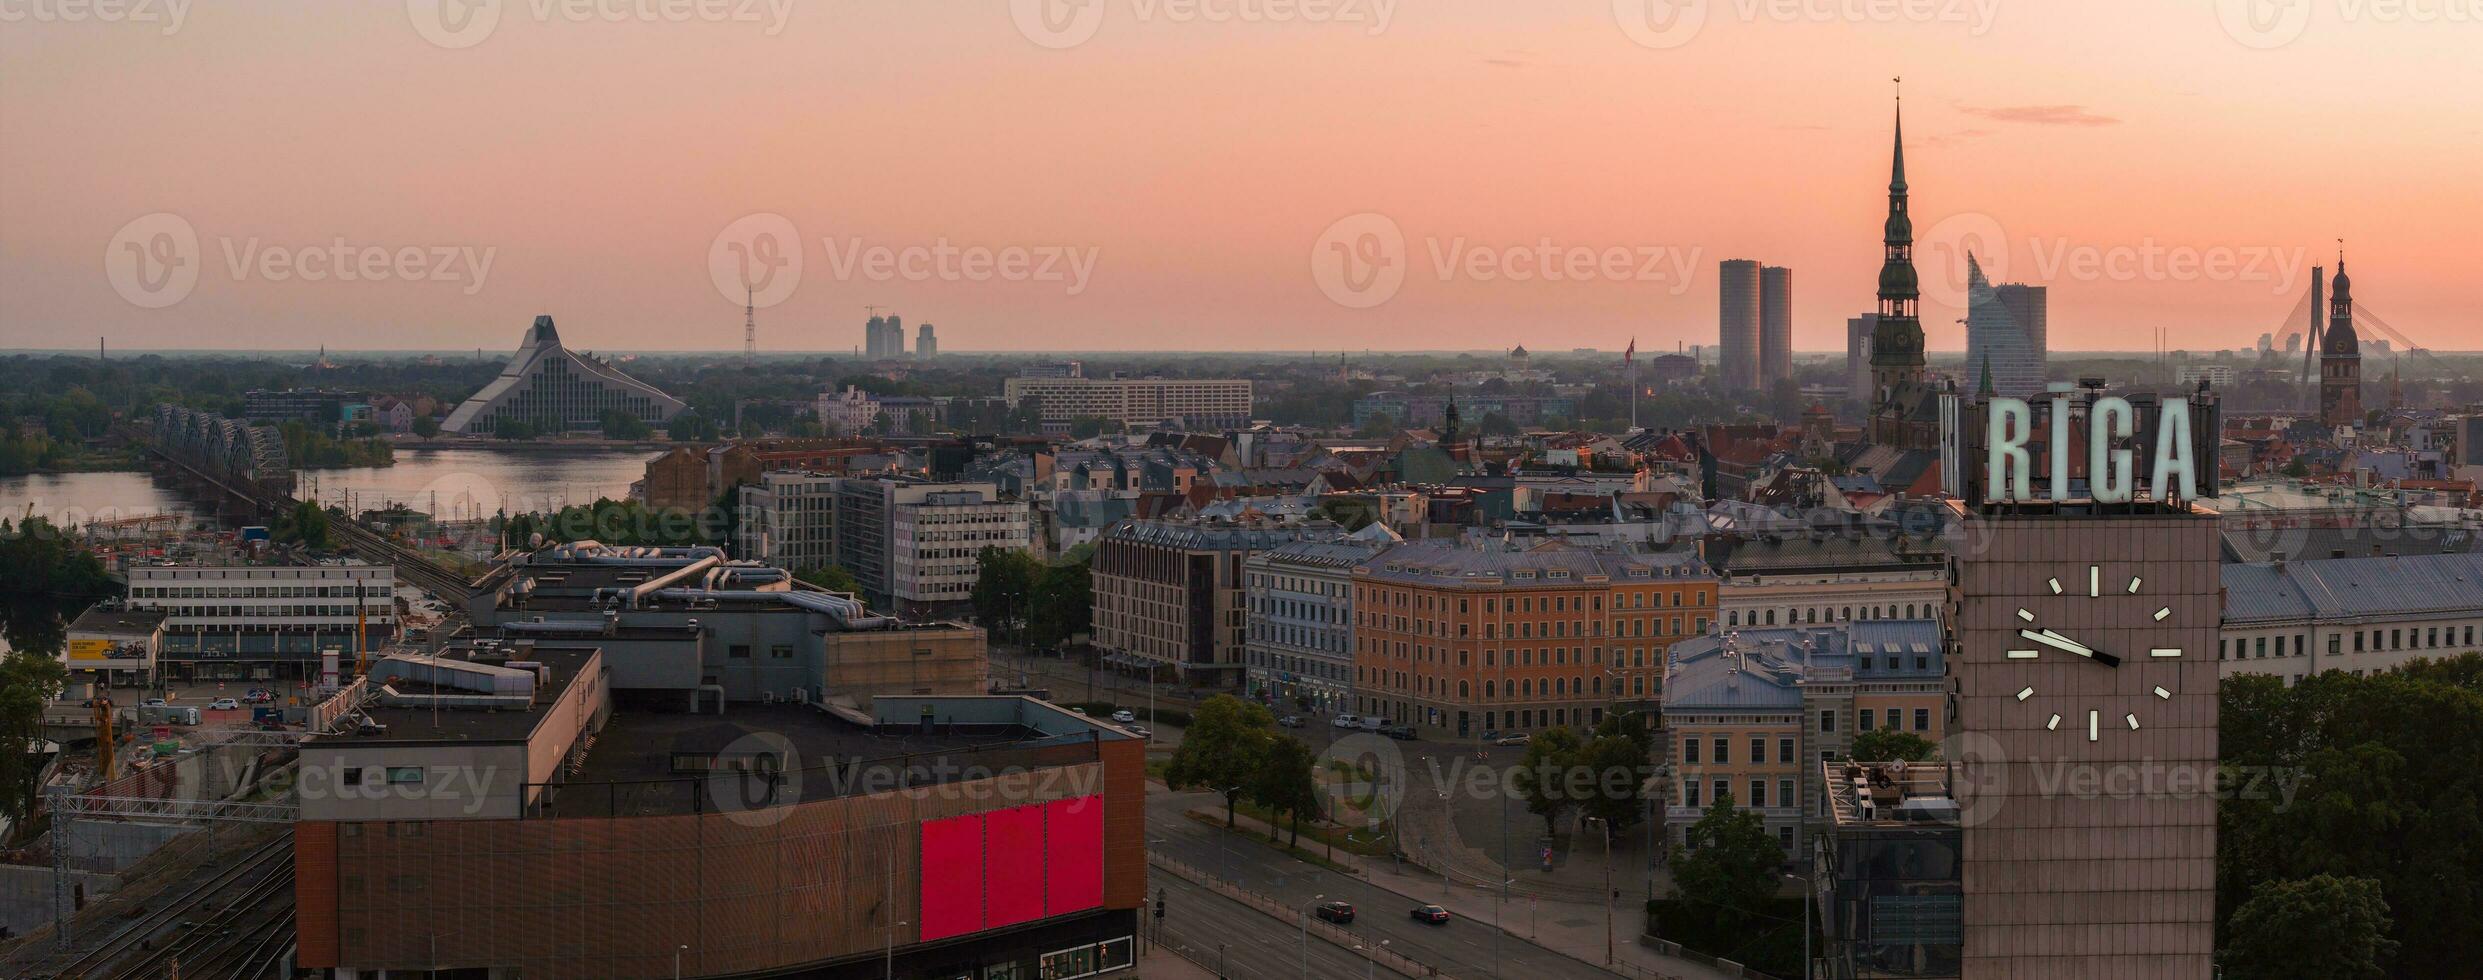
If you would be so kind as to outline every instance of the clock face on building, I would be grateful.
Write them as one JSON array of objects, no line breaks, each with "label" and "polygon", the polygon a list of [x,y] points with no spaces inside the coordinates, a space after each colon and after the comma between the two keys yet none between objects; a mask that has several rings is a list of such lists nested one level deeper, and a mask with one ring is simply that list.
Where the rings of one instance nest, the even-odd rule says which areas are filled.
[{"label": "clock face on building", "polygon": [[[2185,652],[2177,647],[2156,647],[2141,651],[2107,650],[2080,640],[2078,624],[2101,620],[2103,599],[2144,594],[2145,580],[2140,575],[2115,576],[2101,563],[2068,569],[2048,579],[2049,592],[2060,599],[2042,603],[2044,610],[2021,606],[2014,613],[2020,622],[2015,641],[2004,653],[2006,659],[2037,661],[2058,657],[2083,662],[2098,670],[2144,670],[2147,664],[2182,658]],[[2119,728],[2137,732],[2143,724],[2139,713],[2133,710],[2109,719],[2101,709],[2088,707],[2071,716],[2049,711],[2045,726],[2049,731],[2082,730],[2086,741],[2100,741],[2106,731]],[[2148,688],[2157,700],[2171,700],[2177,672],[2166,671],[2163,680]],[[2171,626],[2172,606],[2163,604],[2149,614],[2155,623]],[[2021,704],[2043,693],[2030,684],[2013,694]]]}]

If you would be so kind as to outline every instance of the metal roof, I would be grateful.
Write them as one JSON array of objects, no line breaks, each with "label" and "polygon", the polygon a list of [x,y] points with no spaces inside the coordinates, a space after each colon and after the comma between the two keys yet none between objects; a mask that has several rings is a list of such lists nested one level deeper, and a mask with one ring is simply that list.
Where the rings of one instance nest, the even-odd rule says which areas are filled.
[{"label": "metal roof", "polygon": [[1794,711],[1801,709],[1801,685],[1811,681],[1888,681],[1933,680],[1944,675],[1943,636],[1938,622],[1931,620],[1872,620],[1828,625],[1734,630],[1679,642],[1669,650],[1664,702],[1668,711],[1706,712],[1740,710]]},{"label": "metal roof", "polygon": [[2472,611],[2483,607],[2483,554],[2459,553],[2222,565],[2222,582],[2226,595],[2224,618],[2228,626],[2316,619],[2390,618],[2419,614]]}]

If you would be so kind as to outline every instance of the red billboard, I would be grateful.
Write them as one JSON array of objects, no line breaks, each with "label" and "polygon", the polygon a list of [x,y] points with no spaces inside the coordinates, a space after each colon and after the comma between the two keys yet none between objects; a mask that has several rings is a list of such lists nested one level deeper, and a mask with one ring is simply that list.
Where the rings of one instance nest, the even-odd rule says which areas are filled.
[{"label": "red billboard", "polygon": [[1050,803],[1046,807],[1047,840],[1046,915],[1057,915],[1101,907],[1103,900],[1103,797],[1099,795]]},{"label": "red billboard", "polygon": [[1098,795],[925,822],[921,824],[920,940],[926,942],[1102,907],[1103,895],[1103,798]]},{"label": "red billboard", "polygon": [[977,931],[986,927],[982,882],[985,854],[984,819],[978,814],[921,823],[921,891],[920,938],[926,942]]}]

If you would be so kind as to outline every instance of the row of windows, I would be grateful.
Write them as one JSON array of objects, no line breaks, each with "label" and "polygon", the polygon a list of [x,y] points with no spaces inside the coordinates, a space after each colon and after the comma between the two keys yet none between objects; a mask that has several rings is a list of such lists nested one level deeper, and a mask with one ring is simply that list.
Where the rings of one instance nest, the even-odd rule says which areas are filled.
[{"label": "row of windows", "polygon": [[[1770,806],[1769,779],[1751,779],[1748,783],[1749,796],[1735,802],[1738,806],[1760,808]],[[1796,797],[1795,780],[1788,778],[1774,780],[1776,805],[1780,807],[1794,806]],[[1702,806],[1701,783],[1694,779],[1685,779],[1682,784],[1683,792],[1682,805],[1693,808]],[[1730,795],[1730,780],[1718,778],[1710,781],[1713,793],[1711,799],[1721,800]],[[1791,827],[1780,828],[1780,844],[1790,847]]]},{"label": "row of windows", "polygon": [[[1449,608],[1448,598],[1424,591],[1367,587],[1355,590],[1357,601],[1367,606],[1390,606],[1422,612],[1446,614]],[[1605,609],[1604,594],[1596,593],[1583,596],[1559,594],[1543,597],[1521,595],[1507,599],[1507,611],[1512,614],[1579,612],[1600,612]],[[1663,608],[1667,596],[1671,597],[1674,609],[1706,605],[1708,593],[1702,588],[1683,592],[1612,592],[1613,610]],[[1501,599],[1488,596],[1482,600],[1485,615],[1498,615],[1501,610]],[[1471,614],[1471,597],[1460,596],[1455,599],[1455,613],[1461,616]],[[1555,570],[1555,576],[1566,574]]]},{"label": "row of windows", "polygon": [[[202,587],[182,586],[139,586],[129,589],[129,599],[203,598],[208,599],[270,598],[354,598],[357,586],[351,585],[299,586],[248,586],[231,585]],[[391,588],[387,583],[373,581],[361,587],[365,599],[383,597]]]},{"label": "row of windows", "polygon": [[[2470,624],[2459,626],[2356,630],[2351,633],[2353,652],[2379,652],[2409,649],[2432,649],[2475,645],[2475,627]],[[2305,655],[2306,636],[2302,634],[2219,639],[2220,660],[2263,659],[2271,655],[2270,640],[2274,640],[2272,656],[2280,657]],[[2331,633],[2327,638],[2327,652],[2332,655],[2341,653],[2346,634]],[[2291,641],[2290,653],[2287,648],[2288,637]]]},{"label": "row of windows", "polygon": [[[1686,736],[1681,739],[1681,755],[1683,765],[1703,765],[1701,756],[1702,740],[1699,736]],[[1716,764],[1730,764],[1731,758],[1732,738],[1719,736],[1712,740],[1713,753],[1710,761]],[[1795,738],[1779,736],[1776,740],[1778,763],[1793,764],[1796,758]],[[1768,739],[1763,736],[1752,736],[1748,738],[1749,754],[1746,758],[1752,762],[1765,762]]]},{"label": "row of windows", "polygon": [[[1925,602],[1859,607],[1861,620],[1900,619],[1933,619],[1937,605]],[[1738,609],[1726,609],[1727,627],[1779,625],[1778,609],[1770,608],[1763,610],[1751,610],[1746,613]],[[1820,623],[1824,606],[1805,609],[1784,609],[1783,625],[1804,625]],[[1856,607],[1842,606],[1824,610],[1830,622],[1849,622],[1857,619]]]}]

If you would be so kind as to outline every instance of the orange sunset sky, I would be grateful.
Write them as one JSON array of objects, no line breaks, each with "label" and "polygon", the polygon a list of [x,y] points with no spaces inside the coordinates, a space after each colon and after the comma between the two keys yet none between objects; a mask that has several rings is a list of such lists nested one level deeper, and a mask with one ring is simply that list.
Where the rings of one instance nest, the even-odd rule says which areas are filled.
[{"label": "orange sunset sky", "polygon": [[[53,0],[0,0],[0,348],[164,348],[507,349],[537,312],[554,314],[571,345],[601,350],[738,349],[742,300],[724,295],[748,214],[795,233],[799,275],[776,258],[759,313],[761,350],[841,351],[860,343],[866,304],[936,324],[947,350],[1238,350],[1670,348],[1716,341],[1716,262],[1751,257],[1794,269],[1796,348],[1841,351],[1846,316],[1872,308],[1888,172],[1891,76],[1903,74],[1908,160],[1932,348],[1962,348],[1960,245],[1972,245],[1996,278],[2049,284],[2055,349],[2149,349],[2160,326],[2176,347],[2239,347],[2278,326],[2344,237],[2361,302],[2428,347],[2483,349],[2483,0],[1785,0],[1022,0],[542,0],[145,4],[109,17],[70,14]],[[1319,266],[1350,254],[1393,266],[1402,282],[1339,297]],[[1577,281],[1542,281],[1573,256],[1626,255]],[[374,278],[318,274],[338,249],[376,262]],[[994,265],[904,266],[944,244]],[[130,281],[136,261],[186,268],[196,281],[166,293],[161,270]]]}]

